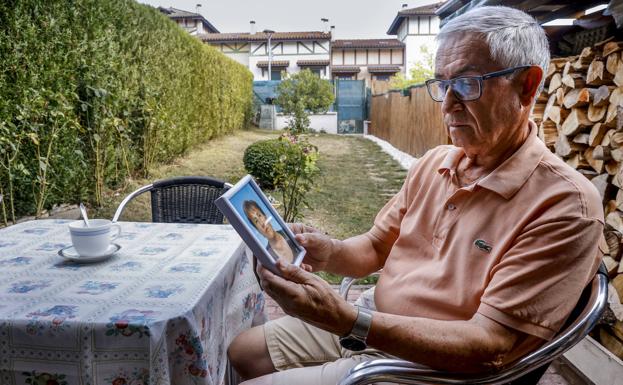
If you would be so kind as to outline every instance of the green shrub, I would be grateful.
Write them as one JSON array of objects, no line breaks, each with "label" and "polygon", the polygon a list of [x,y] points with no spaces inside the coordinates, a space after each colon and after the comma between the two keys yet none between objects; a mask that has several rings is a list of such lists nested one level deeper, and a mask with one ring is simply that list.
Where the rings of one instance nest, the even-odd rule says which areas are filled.
[{"label": "green shrub", "polygon": [[269,139],[256,142],[246,148],[243,157],[243,161],[245,168],[249,174],[253,175],[260,186],[266,189],[274,189],[274,177],[275,167],[278,162],[281,155],[285,154],[287,145],[284,141],[277,139]]},{"label": "green shrub", "polygon": [[287,144],[285,153],[280,156],[274,170],[274,183],[281,196],[283,206],[282,211],[285,222],[293,222],[301,217],[300,210],[304,207],[310,207],[305,197],[308,192],[312,189],[314,182],[319,170],[316,164],[318,157],[318,151],[317,147],[308,142],[304,135],[297,136],[286,133],[279,138],[282,142]]},{"label": "green shrub", "polygon": [[280,194],[282,215],[285,221],[292,222],[300,217],[300,210],[303,206],[310,207],[304,196],[312,189],[315,177],[319,171],[316,164],[318,153],[317,147],[310,144],[303,135],[297,136],[286,133],[275,139],[259,141],[249,146],[245,151],[243,159],[246,170],[255,177],[259,184],[266,189],[274,189]]},{"label": "green shrub", "polygon": [[107,191],[123,187],[130,175],[146,176],[153,166],[183,154],[194,145],[247,126],[252,102],[252,74],[243,66],[187,33],[154,8],[129,0],[74,0],[70,2],[39,0],[8,0],[0,2],[0,193],[4,198],[0,208],[0,220],[28,214],[39,215],[54,204],[87,200],[100,205]]}]

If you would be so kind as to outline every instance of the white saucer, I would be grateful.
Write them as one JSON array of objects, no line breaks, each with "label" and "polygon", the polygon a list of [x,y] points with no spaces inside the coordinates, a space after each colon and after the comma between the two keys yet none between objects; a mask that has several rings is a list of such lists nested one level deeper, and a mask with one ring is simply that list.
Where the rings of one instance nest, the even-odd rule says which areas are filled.
[{"label": "white saucer", "polygon": [[110,257],[114,254],[121,249],[121,246],[115,243],[112,243],[103,255],[88,257],[80,256],[72,245],[63,248],[59,250],[58,255],[66,259],[71,261],[85,263],[98,262],[106,259]]}]

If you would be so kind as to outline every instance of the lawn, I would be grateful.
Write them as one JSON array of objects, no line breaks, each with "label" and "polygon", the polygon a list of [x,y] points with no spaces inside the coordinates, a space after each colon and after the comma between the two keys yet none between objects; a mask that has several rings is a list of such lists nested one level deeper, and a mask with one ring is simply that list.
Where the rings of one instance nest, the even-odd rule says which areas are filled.
[{"label": "lawn", "polygon": [[[376,214],[389,198],[399,190],[407,172],[373,142],[358,136],[319,134],[310,136],[310,141],[320,149],[319,165],[321,171],[314,189],[307,197],[311,207],[302,211],[304,216],[301,221],[325,231],[335,238],[344,238],[365,232],[370,228]],[[203,175],[216,177],[233,183],[246,174],[242,161],[243,154],[246,147],[255,141],[277,137],[280,132],[260,130],[240,130],[233,135],[213,140],[170,164],[151,170],[152,179],[148,180],[132,180],[126,191],[111,193],[109,197],[109,203],[97,211],[98,217],[112,217],[116,208],[125,195],[134,189],[153,180],[184,175]],[[149,196],[145,195],[127,206],[121,219],[128,221],[150,221]],[[336,282],[337,277],[324,275],[329,281]]]}]

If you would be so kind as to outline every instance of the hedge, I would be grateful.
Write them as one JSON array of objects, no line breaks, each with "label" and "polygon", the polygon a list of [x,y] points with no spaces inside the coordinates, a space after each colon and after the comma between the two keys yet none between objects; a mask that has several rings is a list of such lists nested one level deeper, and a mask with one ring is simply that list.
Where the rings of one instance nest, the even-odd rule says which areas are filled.
[{"label": "hedge", "polygon": [[154,8],[128,0],[6,0],[0,3],[0,192],[4,197],[0,213],[0,219],[29,214],[37,214],[57,203],[88,200],[101,205],[105,190],[120,188],[131,175],[145,175],[153,165],[183,154],[194,145],[248,125],[252,103],[252,74],[244,67],[188,34]]}]

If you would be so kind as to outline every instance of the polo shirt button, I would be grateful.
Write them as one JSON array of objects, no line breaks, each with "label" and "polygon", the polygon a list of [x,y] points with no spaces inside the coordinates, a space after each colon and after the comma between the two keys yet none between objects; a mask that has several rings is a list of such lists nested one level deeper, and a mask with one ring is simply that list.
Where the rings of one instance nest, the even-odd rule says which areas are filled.
[{"label": "polo shirt button", "polygon": [[451,211],[455,210],[456,208],[456,206],[454,204],[450,203],[447,205],[447,209]]}]

